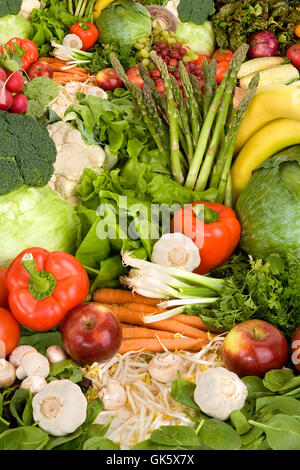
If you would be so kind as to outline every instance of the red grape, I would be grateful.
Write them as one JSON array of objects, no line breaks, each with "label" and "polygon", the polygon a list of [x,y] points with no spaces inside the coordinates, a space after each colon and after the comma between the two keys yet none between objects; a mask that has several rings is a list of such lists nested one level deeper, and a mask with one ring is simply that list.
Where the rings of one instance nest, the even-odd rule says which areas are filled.
[{"label": "red grape", "polygon": [[175,46],[175,48],[179,49],[182,48],[182,44],[180,43],[176,43]]},{"label": "red grape", "polygon": [[174,73],[174,77],[177,79],[181,78],[180,77],[179,71],[177,69]]},{"label": "red grape", "polygon": [[179,50],[180,55],[183,57],[185,56],[187,51],[186,50],[186,49],[181,47]]},{"label": "red grape", "polygon": [[169,50],[167,49],[162,49],[161,53],[163,57],[165,57],[169,55]]},{"label": "red grape", "polygon": [[171,52],[171,58],[173,59],[180,60],[180,55],[178,51],[174,50]]},{"label": "red grape", "polygon": [[156,79],[161,78],[161,74],[159,70],[157,69],[153,70],[150,70],[149,73],[150,77],[154,79]]}]

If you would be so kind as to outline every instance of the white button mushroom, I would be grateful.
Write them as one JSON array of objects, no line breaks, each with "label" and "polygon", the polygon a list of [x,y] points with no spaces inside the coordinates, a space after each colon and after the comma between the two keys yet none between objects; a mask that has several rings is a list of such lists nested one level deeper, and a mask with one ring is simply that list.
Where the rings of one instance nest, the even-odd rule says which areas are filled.
[{"label": "white button mushroom", "polygon": [[102,400],[103,404],[105,410],[115,410],[121,408],[125,405],[127,397],[124,387],[116,380],[111,379],[101,390],[98,395],[101,400]]},{"label": "white button mushroom", "polygon": [[56,380],[50,383],[40,392],[35,395],[32,402],[34,420],[39,422],[39,427],[46,432],[54,436],[65,436],[75,431],[86,420],[87,401],[79,386],[67,379],[63,380]]},{"label": "white button mushroom", "polygon": [[19,367],[21,364],[22,359],[25,353],[26,354],[28,352],[37,352],[35,348],[29,345],[23,345],[15,348],[11,353],[9,357],[9,362],[15,366],[15,367]]},{"label": "white button mushroom", "polygon": [[0,389],[3,388],[7,388],[11,386],[14,382],[16,378],[16,374],[15,367],[9,362],[4,359],[0,359]]},{"label": "white button mushroom", "polygon": [[57,345],[53,345],[49,347],[48,347],[46,351],[46,354],[48,359],[51,364],[54,364],[60,362],[64,360],[68,357],[66,353],[63,348]]},{"label": "white button mushroom", "polygon": [[191,239],[181,233],[170,233],[162,236],[155,244],[152,252],[151,261],[154,263],[183,269],[191,272],[200,265],[200,259],[199,250]]},{"label": "white button mushroom", "polygon": [[226,420],[232,411],[241,409],[244,405],[248,392],[246,385],[240,379],[236,374],[222,367],[218,367],[205,370],[198,379],[194,393],[194,400],[203,412],[209,416],[222,420]]},{"label": "white button mushroom", "polygon": [[26,377],[32,375],[36,375],[44,378],[48,377],[50,371],[50,367],[48,359],[44,356],[36,351],[30,351],[23,355],[20,366],[17,369],[16,374],[18,379],[22,380]]},{"label": "white button mushroom", "polygon": [[182,361],[180,357],[170,352],[157,355],[153,358],[151,360],[148,365],[148,370],[151,377],[159,382],[164,383],[168,383],[176,380],[178,373],[182,367]]},{"label": "white button mushroom", "polygon": [[42,377],[34,375],[30,375],[21,382],[20,388],[30,390],[31,394],[35,394],[43,390],[47,385],[47,384],[46,380]]}]

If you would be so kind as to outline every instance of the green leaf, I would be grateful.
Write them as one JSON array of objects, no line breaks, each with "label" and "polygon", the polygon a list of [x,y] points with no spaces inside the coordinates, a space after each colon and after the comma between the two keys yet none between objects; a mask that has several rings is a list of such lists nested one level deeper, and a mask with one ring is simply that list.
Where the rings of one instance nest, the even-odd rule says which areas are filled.
[{"label": "green leaf", "polygon": [[195,447],[200,446],[199,438],[193,428],[186,426],[178,425],[180,426],[161,426],[156,430],[153,431],[151,435],[151,442],[161,445],[170,446],[191,447]]},{"label": "green leaf", "polygon": [[261,429],[265,432],[267,441],[272,450],[300,450],[300,421],[293,417],[283,414],[279,414],[274,416],[266,423],[261,423],[253,421],[249,423]]},{"label": "green leaf", "polygon": [[240,437],[243,448],[245,446],[247,446],[254,442],[262,435],[264,431],[261,429],[255,427],[251,427],[253,428],[248,432]]},{"label": "green leaf", "polygon": [[258,415],[259,419],[261,420],[263,416],[270,413],[273,414],[278,413],[296,416],[300,416],[300,401],[292,397],[280,396],[276,396],[274,397],[269,397],[259,398],[256,403],[256,408]]},{"label": "green leaf", "polygon": [[183,405],[193,409],[200,410],[199,406],[195,403],[194,398],[194,393],[196,385],[190,381],[182,380],[179,372],[178,375],[178,379],[171,384],[171,394],[173,399],[177,402]]},{"label": "green leaf", "polygon": [[49,376],[59,378],[68,379],[76,383],[81,381],[83,376],[83,372],[80,368],[79,364],[70,359],[66,359],[57,363],[52,364],[51,363]]},{"label": "green leaf", "polygon": [[155,443],[150,439],[147,440],[143,441],[142,441],[136,444],[133,448],[133,450],[177,450],[178,448],[178,446],[172,447],[173,446],[168,446]]},{"label": "green leaf", "polygon": [[14,417],[17,421],[19,426],[29,426],[33,423],[32,408],[32,395],[29,390],[19,388],[14,394],[11,400],[9,407],[10,411]]},{"label": "green leaf", "polygon": [[[66,447],[72,448],[72,446],[71,442],[75,443],[75,449],[79,449],[83,446],[80,446],[81,439],[80,438],[83,434],[83,430],[81,427],[71,434],[64,436],[50,438],[49,442],[47,446],[47,450],[51,450],[53,449],[58,450],[62,450],[66,449]],[[79,443],[79,448],[78,446]]]},{"label": "green leaf", "polygon": [[111,417],[107,422],[107,423],[101,425],[99,424],[92,424],[87,428],[86,433],[87,439],[91,438],[92,437],[104,437],[107,432],[109,429],[114,417]]},{"label": "green leaf", "polygon": [[0,450],[40,450],[44,449],[49,439],[49,436],[39,428],[31,426],[24,426],[15,429],[11,429],[4,432],[0,435]]},{"label": "green leaf", "polygon": [[264,436],[262,436],[254,440],[250,443],[246,445],[241,447],[240,450],[269,450],[270,448],[266,439]]},{"label": "green leaf", "polygon": [[247,387],[248,391],[248,394],[247,399],[256,398],[270,395],[274,395],[273,394],[269,389],[264,386],[264,383],[261,378],[254,376],[247,376],[242,379],[242,380]]},{"label": "green leaf", "polygon": [[21,336],[18,346],[23,345],[30,345],[37,349],[39,353],[46,355],[46,351],[49,346],[54,345],[58,345],[63,347],[63,345],[61,337],[61,333],[57,331],[54,332],[36,333],[33,332],[33,335],[29,330],[28,334]]},{"label": "green leaf", "polygon": [[205,420],[198,433],[199,439],[205,444],[209,447],[216,450],[238,450],[241,446],[241,441],[239,436],[237,432],[229,425],[219,420],[213,418]]},{"label": "green leaf", "polygon": [[263,380],[263,383],[265,387],[273,392],[277,392],[282,390],[285,385],[292,379],[294,378],[294,375],[292,371],[288,370],[272,370],[268,372],[267,372]]},{"label": "green leaf", "polygon": [[84,426],[88,426],[92,424],[94,424],[93,423],[99,414],[102,410],[103,409],[103,405],[102,401],[98,398],[88,403],[86,421],[85,419]]},{"label": "green leaf", "polygon": [[239,435],[242,435],[248,432],[251,428],[244,414],[239,410],[235,410],[230,414],[229,418],[231,422],[232,425]]},{"label": "green leaf", "polygon": [[120,446],[112,441],[106,438],[100,437],[93,437],[84,442],[83,449],[84,450],[120,450]]},{"label": "green leaf", "polygon": [[203,1],[195,0],[181,0],[177,8],[179,18],[181,22],[191,22],[195,24],[200,25],[204,23],[209,17],[215,13],[214,0],[201,0]]}]

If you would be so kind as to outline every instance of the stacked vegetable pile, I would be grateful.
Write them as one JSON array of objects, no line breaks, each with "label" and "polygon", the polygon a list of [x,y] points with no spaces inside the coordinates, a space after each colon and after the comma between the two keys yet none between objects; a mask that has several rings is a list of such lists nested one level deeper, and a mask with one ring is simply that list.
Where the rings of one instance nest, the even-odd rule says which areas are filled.
[{"label": "stacked vegetable pile", "polygon": [[300,450],[299,410],[300,330],[300,119],[299,102],[300,12],[298,2],[157,0],[46,0],[0,1],[0,267],[0,450],[112,450],[132,448],[136,450]]}]

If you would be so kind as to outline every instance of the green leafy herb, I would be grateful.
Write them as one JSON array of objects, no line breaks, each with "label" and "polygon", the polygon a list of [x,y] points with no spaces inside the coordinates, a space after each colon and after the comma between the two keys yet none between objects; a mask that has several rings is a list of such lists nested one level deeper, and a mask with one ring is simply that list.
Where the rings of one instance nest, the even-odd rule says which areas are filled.
[{"label": "green leafy herb", "polygon": [[295,418],[294,417],[282,414],[277,414],[270,419],[267,423],[261,423],[249,420],[249,423],[261,429],[265,432],[267,441],[270,447],[274,450],[300,450],[300,421]]},{"label": "green leafy herb", "polygon": [[210,16],[214,14],[215,10],[214,1],[212,0],[202,0],[201,2],[198,0],[181,0],[177,8],[178,14],[180,21],[185,22],[191,22],[200,25],[204,23]]},{"label": "green leafy herb", "polygon": [[178,379],[172,383],[171,388],[171,394],[173,399],[177,402],[183,405],[193,409],[200,410],[198,406],[194,400],[194,393],[196,386],[193,382],[182,380],[180,373],[178,371]]},{"label": "green leafy herb", "polygon": [[80,367],[77,363],[70,359],[66,359],[57,363],[51,364],[49,378],[59,378],[68,379],[75,383],[80,382],[83,377],[83,373]]},{"label": "green leafy herb", "polygon": [[92,53],[91,60],[86,64],[81,65],[90,73],[97,73],[101,70],[105,68],[111,67],[110,54],[113,53],[117,56],[126,71],[127,70],[136,65],[137,61],[135,57],[135,50],[130,47],[124,47],[120,48],[118,45],[110,44],[103,45],[98,43],[96,43],[94,47],[88,51]]},{"label": "green leafy herb", "polygon": [[17,421],[19,426],[29,426],[33,423],[32,410],[32,396],[31,392],[25,389],[19,388],[14,394],[10,402],[9,408],[12,415]]},{"label": "green leafy herb", "polygon": [[31,426],[26,426],[8,430],[0,434],[0,450],[40,450],[44,449],[49,439],[49,436],[39,428]]},{"label": "green leafy herb", "polygon": [[83,449],[84,450],[120,450],[120,446],[115,443],[109,439],[101,437],[93,437],[84,442]]},{"label": "green leafy herb", "polygon": [[170,446],[189,447],[196,447],[200,445],[199,438],[195,431],[191,427],[185,426],[161,426],[160,428],[152,432],[151,437],[151,441],[160,445]]},{"label": "green leafy herb", "polygon": [[203,420],[203,423],[198,433],[199,439],[206,445],[212,449],[219,450],[236,450],[241,447],[241,443],[240,438],[237,432],[228,424],[213,418],[209,419]]},{"label": "green leafy herb", "polygon": [[23,331],[18,345],[29,345],[34,347],[39,352],[45,355],[48,347],[54,345],[58,345],[63,347],[63,345],[60,332],[56,331],[51,332],[37,333],[29,330]]}]

